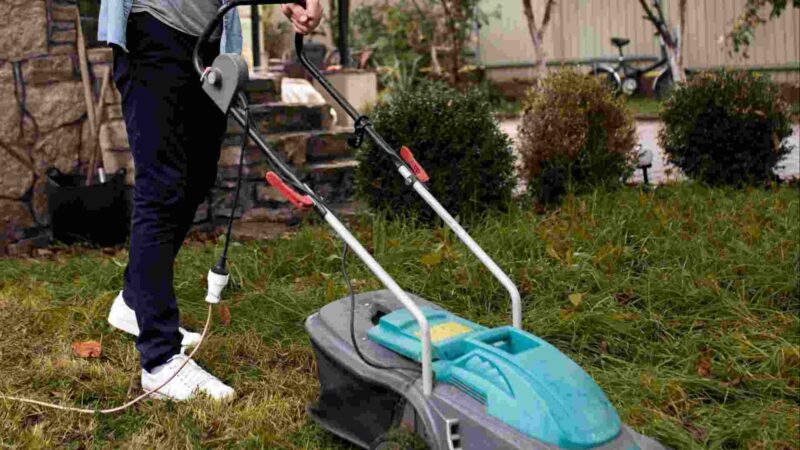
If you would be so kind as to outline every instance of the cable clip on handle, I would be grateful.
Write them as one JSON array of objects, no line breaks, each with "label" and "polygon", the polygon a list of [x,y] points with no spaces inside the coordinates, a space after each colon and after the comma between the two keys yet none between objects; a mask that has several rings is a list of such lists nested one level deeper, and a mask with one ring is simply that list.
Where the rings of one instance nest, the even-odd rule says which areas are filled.
[{"label": "cable clip on handle", "polygon": [[310,196],[298,194],[295,190],[290,187],[273,171],[269,171],[266,175],[266,179],[268,183],[279,191],[282,196],[283,196],[296,207],[300,209],[305,209],[314,205],[313,201]]},{"label": "cable clip on handle", "polygon": [[370,125],[369,117],[361,115],[355,122],[354,127],[354,133],[346,139],[348,144],[351,148],[358,148],[362,145],[367,126]]}]

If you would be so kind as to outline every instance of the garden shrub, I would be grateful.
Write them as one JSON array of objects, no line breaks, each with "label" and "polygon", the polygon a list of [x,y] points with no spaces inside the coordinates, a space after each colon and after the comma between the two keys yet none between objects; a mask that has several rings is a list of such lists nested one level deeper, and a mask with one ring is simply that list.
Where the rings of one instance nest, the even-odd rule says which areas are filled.
[{"label": "garden shrub", "polygon": [[525,103],[525,111],[519,131],[519,150],[523,165],[523,175],[528,184],[529,192],[537,197],[541,203],[555,203],[567,192],[579,192],[600,187],[613,187],[619,184],[632,173],[635,156],[634,147],[636,143],[635,124],[623,98],[616,97],[594,77],[590,77],[570,69],[564,69],[549,74],[530,90]]},{"label": "garden shrub", "polygon": [[[499,17],[499,11],[490,12],[484,11],[481,0],[462,0],[450,3],[449,7],[439,0],[395,0],[391,2],[371,2],[358,6],[351,13],[350,41],[355,48],[373,50],[371,58],[377,67],[381,85],[391,91],[404,88],[403,84],[414,83],[424,78],[444,79],[457,84],[462,81],[468,81],[482,73],[470,67],[470,51],[475,24],[485,25],[493,17]],[[334,15],[331,29],[335,37],[338,32]]]},{"label": "garden shrub", "polygon": [[[469,218],[488,209],[503,207],[509,202],[516,180],[513,168],[514,159],[509,139],[501,132],[484,95],[479,90],[470,90],[462,93],[440,82],[425,82],[412,89],[397,92],[390,101],[376,106],[372,118],[375,128],[393,148],[398,149],[404,145],[410,148],[430,177],[427,187],[453,215]],[[364,146],[358,155],[359,164],[356,174],[356,186],[358,194],[372,209],[385,211],[389,217],[415,216],[428,222],[436,216],[412,189],[406,186],[390,159],[369,140],[365,139]]]},{"label": "garden shrub", "polygon": [[659,135],[660,144],[668,156],[669,162],[680,168],[690,178],[702,181],[712,185],[739,185],[763,183],[776,178],[774,171],[778,163],[791,149],[783,140],[791,134],[791,124],[788,104],[781,100],[778,87],[766,76],[743,71],[718,71],[698,74],[684,87],[674,92],[664,104],[661,115],[664,125]]}]

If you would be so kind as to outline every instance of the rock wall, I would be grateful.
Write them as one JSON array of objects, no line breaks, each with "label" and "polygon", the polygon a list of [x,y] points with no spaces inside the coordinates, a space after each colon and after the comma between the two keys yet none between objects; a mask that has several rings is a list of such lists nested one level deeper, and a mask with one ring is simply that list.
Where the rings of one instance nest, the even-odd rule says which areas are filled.
[{"label": "rock wall", "polygon": [[[46,182],[44,174],[49,167],[56,167],[64,173],[87,168],[94,146],[87,118],[87,109],[80,72],[77,48],[78,11],[74,0],[3,0],[0,4],[0,252],[41,233],[49,223],[45,190]],[[95,100],[99,94],[102,73],[111,63],[110,49],[90,49],[88,54]],[[119,95],[111,83],[106,96],[104,129],[111,129],[120,119]]]}]

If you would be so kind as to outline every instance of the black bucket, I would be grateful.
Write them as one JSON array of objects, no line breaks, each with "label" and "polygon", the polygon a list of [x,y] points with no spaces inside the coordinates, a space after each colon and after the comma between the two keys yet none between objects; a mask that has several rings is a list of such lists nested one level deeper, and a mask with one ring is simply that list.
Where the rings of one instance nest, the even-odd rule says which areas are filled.
[{"label": "black bucket", "polygon": [[79,243],[103,247],[113,246],[125,243],[129,235],[130,221],[130,200],[129,189],[125,184],[126,170],[122,169],[110,176],[107,182],[86,186],[84,175],[74,174],[64,174],[54,167],[47,171],[47,186],[48,208],[54,240],[65,244]]}]

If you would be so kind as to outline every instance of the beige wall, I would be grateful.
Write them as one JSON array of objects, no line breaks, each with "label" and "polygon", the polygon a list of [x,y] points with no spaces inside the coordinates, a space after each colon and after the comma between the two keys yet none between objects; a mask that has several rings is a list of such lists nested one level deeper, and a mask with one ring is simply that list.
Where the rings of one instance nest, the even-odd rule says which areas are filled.
[{"label": "beige wall", "polygon": [[[739,67],[780,67],[800,64],[800,10],[789,7],[780,18],[757,29],[749,60],[739,56],[731,56],[719,39],[731,28],[734,19],[741,12],[746,0],[688,0],[688,9],[684,49],[686,66],[692,68],[704,68],[724,66]],[[616,50],[610,43],[610,37],[617,36],[629,38],[632,42],[625,48],[626,54],[657,55],[659,51],[652,24],[642,19],[644,14],[638,0],[559,0],[555,8],[552,21],[545,37],[545,45],[550,58],[556,60],[582,59],[615,54]],[[503,63],[525,63],[533,60],[533,50],[520,0],[484,0],[487,10],[500,10],[501,18],[493,20],[481,31],[481,61],[488,65]],[[676,0],[664,0],[670,26],[677,26],[679,22]],[[541,19],[544,0],[532,0],[539,9],[536,18]]]}]

